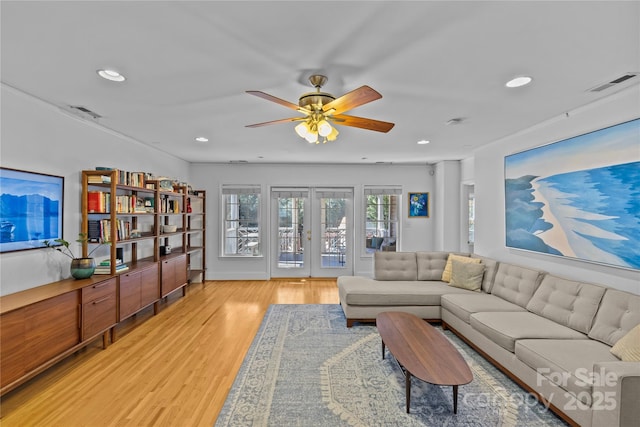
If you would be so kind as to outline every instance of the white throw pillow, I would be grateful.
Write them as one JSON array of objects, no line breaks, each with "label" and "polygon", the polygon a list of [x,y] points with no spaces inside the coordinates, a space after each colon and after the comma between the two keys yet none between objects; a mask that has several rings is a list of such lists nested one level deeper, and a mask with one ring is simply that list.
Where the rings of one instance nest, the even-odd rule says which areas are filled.
[{"label": "white throw pillow", "polygon": [[453,258],[452,263],[451,279],[449,285],[451,286],[480,292],[483,279],[485,267],[482,263],[475,263],[463,262]]},{"label": "white throw pillow", "polygon": [[640,324],[632,329],[624,336],[614,344],[610,351],[610,352],[623,361],[633,361],[637,362],[640,361]]}]

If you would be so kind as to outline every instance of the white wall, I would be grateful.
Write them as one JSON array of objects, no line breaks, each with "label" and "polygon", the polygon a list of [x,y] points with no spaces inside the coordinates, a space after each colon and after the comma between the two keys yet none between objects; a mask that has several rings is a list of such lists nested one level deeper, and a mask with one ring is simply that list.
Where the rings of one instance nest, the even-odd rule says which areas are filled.
[{"label": "white wall", "polygon": [[564,257],[559,257],[512,249],[505,247],[504,186],[504,156],[531,148],[565,139],[636,118],[640,115],[640,91],[637,85],[629,89],[610,96],[605,99],[564,115],[558,116],[536,126],[495,142],[475,152],[476,239],[475,249],[476,253],[519,265],[535,267],[560,276],[592,283],[597,283],[640,294],[640,272],[603,265],[590,263]]},{"label": "white wall", "polygon": [[[265,279],[270,277],[270,263],[269,254],[265,252],[264,257],[248,258],[220,258],[220,188],[222,184],[261,184],[263,206],[262,213],[263,238],[268,238],[270,226],[269,191],[272,186],[346,186],[354,188],[354,216],[355,236],[362,235],[364,227],[363,220],[363,185],[401,185],[403,189],[400,246],[399,251],[433,250],[433,235],[435,215],[428,218],[407,218],[407,192],[434,192],[433,177],[429,174],[430,166],[363,165],[237,165],[193,164],[191,170],[191,181],[196,188],[207,190],[207,241],[209,246],[207,252],[207,279]],[[372,257],[362,257],[362,239],[356,239],[354,250],[354,275],[372,275]],[[269,240],[263,240],[263,247],[270,247]]]},{"label": "white wall", "polygon": [[[4,167],[64,176],[65,182],[63,238],[74,242],[80,229],[80,171],[98,166],[108,166],[126,170],[145,171],[189,181],[189,163],[107,130],[99,126],[68,116],[56,107],[38,100],[2,84],[1,133],[0,165]],[[0,254],[0,294],[4,295],[69,277],[69,259],[58,253],[45,249],[31,250]]]},{"label": "white wall", "polygon": [[437,225],[434,231],[435,235],[435,250],[456,252],[460,250],[460,218],[461,214],[460,201],[460,189],[461,166],[459,161],[440,161],[435,166],[435,179],[437,192],[431,194],[432,200],[432,211],[435,216]]}]

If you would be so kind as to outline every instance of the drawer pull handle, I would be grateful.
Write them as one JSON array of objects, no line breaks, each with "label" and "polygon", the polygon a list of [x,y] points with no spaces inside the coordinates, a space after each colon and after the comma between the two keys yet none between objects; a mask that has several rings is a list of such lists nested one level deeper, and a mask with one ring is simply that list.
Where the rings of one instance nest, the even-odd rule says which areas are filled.
[{"label": "drawer pull handle", "polygon": [[94,289],[95,289],[102,287],[107,286],[111,283],[109,282],[102,282],[104,283],[95,284],[91,287]]},{"label": "drawer pull handle", "polygon": [[110,299],[110,296],[106,296],[98,300],[93,301],[92,303],[93,305],[97,305],[97,304],[101,303]]}]

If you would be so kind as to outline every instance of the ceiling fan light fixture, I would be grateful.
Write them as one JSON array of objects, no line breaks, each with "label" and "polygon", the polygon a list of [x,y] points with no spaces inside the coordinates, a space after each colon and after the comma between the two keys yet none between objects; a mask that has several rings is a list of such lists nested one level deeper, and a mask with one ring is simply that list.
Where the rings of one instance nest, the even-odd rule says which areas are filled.
[{"label": "ceiling fan light fixture", "polygon": [[339,134],[338,130],[336,128],[332,128],[331,132],[326,136],[326,139],[329,141],[335,141],[337,137]]},{"label": "ceiling fan light fixture", "polygon": [[302,122],[297,125],[294,128],[296,132],[301,138],[305,138],[309,133],[310,130],[307,123],[306,122]]},{"label": "ceiling fan light fixture", "polygon": [[323,119],[318,122],[317,128],[318,126],[318,132],[321,136],[326,137],[331,133],[333,129],[331,125],[324,119]]},{"label": "ceiling fan light fixture", "polygon": [[306,140],[310,143],[317,143],[318,141],[318,134],[314,132],[309,132],[305,137]]},{"label": "ceiling fan light fixture", "polygon": [[341,125],[354,127],[387,133],[395,124],[372,119],[345,115],[343,113],[361,105],[380,99],[382,95],[370,87],[365,85],[336,98],[329,93],[321,92],[321,87],[328,81],[325,75],[313,75],[308,79],[316,91],[303,94],[299,99],[297,105],[288,101],[276,97],[261,91],[252,90],[247,93],[278,104],[303,114],[306,117],[294,117],[249,125],[245,127],[258,127],[280,123],[301,122],[293,127],[297,135],[312,143],[335,141],[339,133],[334,127],[334,122]]}]

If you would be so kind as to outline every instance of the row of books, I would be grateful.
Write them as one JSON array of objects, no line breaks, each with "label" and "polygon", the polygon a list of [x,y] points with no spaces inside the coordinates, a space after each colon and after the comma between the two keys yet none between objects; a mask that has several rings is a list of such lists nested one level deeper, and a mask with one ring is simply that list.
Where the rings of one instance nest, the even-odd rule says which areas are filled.
[{"label": "row of books", "polygon": [[129,239],[131,236],[131,225],[130,221],[122,220],[116,220],[116,235],[114,240],[112,240],[111,231],[111,219],[102,219],[100,220],[88,220],[88,241],[93,243],[98,242],[109,242]]},{"label": "row of books", "polygon": [[94,169],[101,171],[116,171],[116,184],[122,185],[145,188],[147,180],[152,180],[154,176],[150,173],[144,172],[131,172],[117,169],[113,168],[103,167],[97,167]]},{"label": "row of books", "polygon": [[172,199],[167,197],[160,199],[160,204],[159,208],[161,213],[180,213],[180,204],[178,199]]},{"label": "row of books", "polygon": [[[140,197],[134,194],[132,195],[115,195],[116,207],[116,213],[153,213],[155,201],[153,197]],[[108,192],[96,191],[87,191],[87,208],[89,213],[110,213],[111,199],[112,195]]]},{"label": "row of books", "polygon": [[[96,274],[100,274],[104,275],[107,274],[111,274],[110,260],[104,260],[97,266],[94,272]],[[116,260],[115,272],[120,273],[129,270],[129,266],[123,262],[120,258]]]}]

